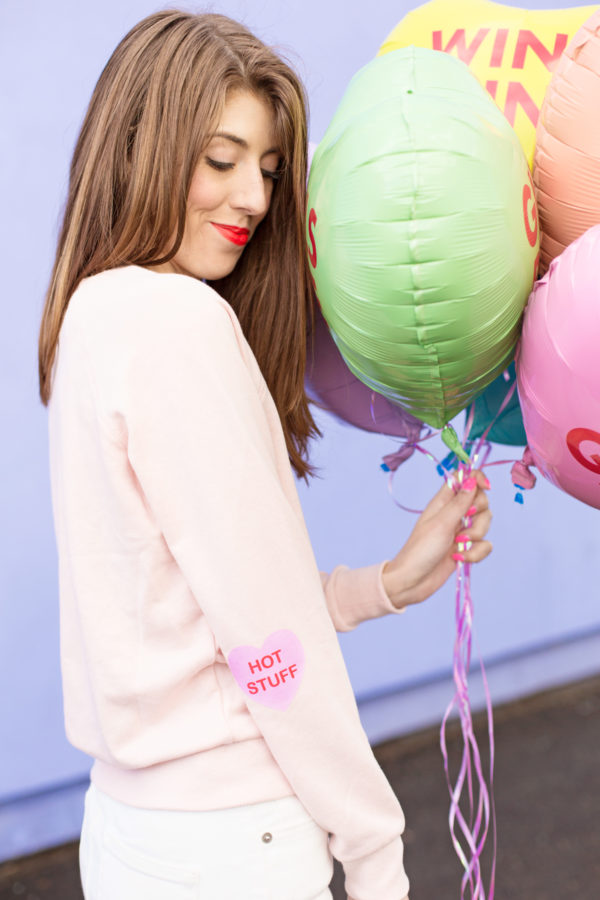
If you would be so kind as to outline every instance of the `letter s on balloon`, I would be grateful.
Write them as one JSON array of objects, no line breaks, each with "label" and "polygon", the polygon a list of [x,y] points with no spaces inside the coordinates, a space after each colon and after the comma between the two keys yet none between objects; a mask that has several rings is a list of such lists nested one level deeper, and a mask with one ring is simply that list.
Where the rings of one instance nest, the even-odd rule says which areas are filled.
[{"label": "letter s on balloon", "polygon": [[313,268],[316,268],[317,262],[317,252],[313,228],[317,222],[317,215],[313,207],[311,208],[309,214],[308,227],[309,237],[311,245],[309,249],[309,256],[310,262]]}]

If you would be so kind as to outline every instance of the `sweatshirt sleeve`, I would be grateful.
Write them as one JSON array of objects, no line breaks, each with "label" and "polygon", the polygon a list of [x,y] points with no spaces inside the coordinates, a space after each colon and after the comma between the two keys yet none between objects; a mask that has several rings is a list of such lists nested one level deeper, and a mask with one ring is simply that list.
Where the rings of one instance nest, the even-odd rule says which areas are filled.
[{"label": "sweatshirt sleeve", "polygon": [[363,621],[389,614],[401,614],[406,611],[406,607],[399,609],[394,606],[385,589],[382,578],[383,570],[387,560],[369,566],[352,569],[345,565],[337,565],[331,573],[319,572],[329,612],[336,631],[345,632],[353,629]]},{"label": "sweatshirt sleeve", "polygon": [[249,709],[272,754],[305,808],[330,835],[331,852],[345,867],[347,893],[355,900],[402,900],[409,890],[403,863],[404,816],[396,798],[374,756],[363,729],[303,519],[288,486],[294,484],[281,427],[272,427],[264,403],[274,403],[256,373],[258,366],[242,334],[232,309],[209,287],[184,276],[152,274],[155,281],[136,320],[125,342],[128,348],[120,379],[120,404],[129,461],[162,534],[210,626]]}]

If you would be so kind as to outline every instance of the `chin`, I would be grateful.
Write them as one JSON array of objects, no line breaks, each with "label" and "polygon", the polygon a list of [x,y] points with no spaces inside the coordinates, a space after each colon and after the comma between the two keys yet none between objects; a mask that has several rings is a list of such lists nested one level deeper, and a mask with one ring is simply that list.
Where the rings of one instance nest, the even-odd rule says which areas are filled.
[{"label": "chin", "polygon": [[237,258],[234,262],[226,266],[215,268],[213,272],[204,276],[205,280],[217,280],[222,279],[228,276],[233,272],[236,267],[238,261]]},{"label": "chin", "polygon": [[220,260],[212,260],[210,265],[196,265],[192,264],[185,266],[181,266],[180,270],[183,273],[202,280],[214,281],[225,278],[232,273],[241,257],[242,254]]}]

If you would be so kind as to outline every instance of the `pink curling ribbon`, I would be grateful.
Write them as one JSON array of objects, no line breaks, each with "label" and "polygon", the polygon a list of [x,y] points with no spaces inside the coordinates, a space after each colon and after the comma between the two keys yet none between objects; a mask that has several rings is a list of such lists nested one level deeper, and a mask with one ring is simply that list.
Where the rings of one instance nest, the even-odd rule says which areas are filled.
[{"label": "pink curling ribbon", "polygon": [[[488,900],[493,900],[497,849],[496,819],[493,793],[494,741],[492,704],[483,662],[480,653],[479,658],[485,693],[490,751],[490,777],[488,789],[482,767],[481,756],[473,728],[468,688],[468,673],[470,668],[473,628],[473,606],[470,588],[470,564],[457,561],[455,613],[456,631],[453,655],[453,672],[455,692],[443,718],[440,733],[440,743],[446,778],[450,796],[449,825],[453,846],[465,870],[461,883],[461,900],[486,900],[481,865],[481,857],[491,824],[493,833],[493,851]],[[455,786],[451,784],[446,743],[446,724],[454,708],[458,711],[463,739],[463,755]],[[471,474],[471,467],[461,463],[455,474],[447,473],[432,453],[414,443],[411,450],[417,450],[433,461],[443,473],[447,483],[455,493],[461,488],[462,482]],[[400,462],[396,462],[392,453],[390,457],[388,488],[394,502],[403,509],[417,513],[422,510],[413,510],[398,502],[392,494],[392,480]],[[492,445],[480,440],[474,455],[483,454],[481,469],[485,464]],[[466,783],[470,812],[465,816],[461,810],[461,798]],[[463,524],[466,529],[472,525],[471,516],[463,516]],[[456,833],[457,826],[461,834]]]},{"label": "pink curling ribbon", "polygon": [[[443,718],[440,733],[440,742],[446,780],[450,796],[449,825],[453,846],[465,870],[461,883],[461,900],[467,896],[472,900],[486,900],[481,864],[481,857],[491,824],[493,833],[493,851],[488,900],[493,900],[494,895],[497,841],[495,808],[493,792],[494,742],[492,704],[483,661],[479,653],[479,659],[485,692],[490,750],[490,786],[488,791],[482,765],[481,756],[473,727],[468,687],[473,633],[473,606],[470,588],[470,564],[457,561],[455,607],[456,629],[453,658],[453,676],[456,690]],[[462,760],[455,785],[451,783],[446,742],[446,724],[454,708],[458,711],[463,739]],[[460,806],[465,783],[468,796],[468,814],[463,814]],[[471,526],[471,517],[464,517],[463,521],[466,527]],[[470,474],[470,468],[464,467],[463,479]],[[458,491],[460,483],[458,477],[454,488]]]}]

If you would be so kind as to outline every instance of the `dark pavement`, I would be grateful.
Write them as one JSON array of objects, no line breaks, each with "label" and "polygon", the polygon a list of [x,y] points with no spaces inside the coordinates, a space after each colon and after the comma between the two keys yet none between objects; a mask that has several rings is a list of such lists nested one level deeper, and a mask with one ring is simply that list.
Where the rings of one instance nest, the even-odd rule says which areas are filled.
[{"label": "dark pavement", "polygon": [[[600,900],[600,676],[494,709],[496,748],[495,796],[497,813],[498,845],[495,900]],[[411,883],[410,900],[459,900],[462,869],[451,845],[448,823],[448,796],[439,744],[438,727],[378,745],[374,751],[404,808],[407,825],[405,833],[405,860]],[[0,900],[82,900],[77,859],[77,841],[46,852],[0,864]],[[462,747],[456,721],[449,729],[448,745],[454,774]],[[487,725],[483,714],[474,718],[479,747],[487,760]],[[337,864],[332,889],[335,900],[345,900],[341,872]],[[487,886],[490,860],[486,852],[484,864]]]}]

